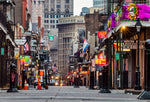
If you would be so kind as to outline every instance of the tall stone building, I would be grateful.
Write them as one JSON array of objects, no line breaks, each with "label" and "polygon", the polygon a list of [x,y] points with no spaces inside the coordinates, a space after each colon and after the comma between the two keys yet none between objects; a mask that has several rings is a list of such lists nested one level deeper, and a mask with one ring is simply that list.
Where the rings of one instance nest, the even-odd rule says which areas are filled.
[{"label": "tall stone building", "polygon": [[58,28],[58,48],[59,46],[58,53],[58,63],[59,63],[58,67],[58,71],[63,74],[66,75],[66,74],[69,70],[69,57],[70,55],[74,55],[74,52],[76,52],[78,47],[77,45],[76,47],[76,43],[78,43],[79,32],[83,30],[85,30],[85,24],[84,17],[82,16],[76,16],[74,17],[70,17],[59,19]]},{"label": "tall stone building", "polygon": [[34,32],[38,32],[38,17],[40,17],[40,20],[39,18],[41,25],[40,29],[41,28],[44,27],[44,10],[45,0],[31,0],[32,2],[32,19],[31,17],[32,21],[32,31]]},{"label": "tall stone building", "polygon": [[57,27],[58,21],[58,19],[64,17],[68,17],[73,16],[73,0],[45,0],[44,16],[44,27],[46,32],[47,30],[50,34],[51,35],[57,35],[58,31]]},{"label": "tall stone building", "polygon": [[[49,49],[51,54],[50,54],[51,59],[54,63],[51,64],[56,64],[58,66],[57,64],[58,60],[58,58],[56,54],[57,52],[58,54],[58,40],[55,39],[58,39],[58,30],[57,26],[58,22],[58,19],[62,18],[67,17],[73,16],[73,0],[45,0],[44,15],[44,31],[45,39],[49,40],[48,42],[48,45],[47,45]],[[49,36],[54,36],[54,40],[52,41],[50,41],[49,38]]]}]

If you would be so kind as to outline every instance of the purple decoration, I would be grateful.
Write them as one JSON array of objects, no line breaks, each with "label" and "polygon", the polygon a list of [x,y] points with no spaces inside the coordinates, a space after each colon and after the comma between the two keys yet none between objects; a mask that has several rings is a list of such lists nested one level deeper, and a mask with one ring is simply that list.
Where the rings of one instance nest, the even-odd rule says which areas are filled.
[{"label": "purple decoration", "polygon": [[115,29],[115,14],[113,14],[108,18],[107,22],[108,20],[107,24],[110,26],[107,27],[107,31],[109,31],[113,29],[114,27]]},{"label": "purple decoration", "polygon": [[[140,20],[147,21],[149,20],[150,16],[150,6],[149,6],[145,4],[138,4],[136,5],[138,8],[138,12],[139,14],[138,15],[140,19]],[[122,9],[123,14],[122,15],[121,19],[130,19],[128,15],[129,13],[128,9],[127,11],[128,6],[123,6]]]},{"label": "purple decoration", "polygon": [[[124,19],[129,20],[130,20],[129,13],[130,12],[126,9],[130,6],[125,5],[124,7],[123,5],[121,10],[117,12],[117,14],[114,14],[114,13],[108,18],[107,27],[107,32],[108,32],[114,28],[115,28],[118,23],[122,20],[126,20]],[[136,5],[138,8],[138,16],[140,19],[140,20],[144,21],[148,21],[150,17],[150,6],[149,6],[145,4],[138,4]],[[116,19],[115,19],[117,15],[118,14],[118,18]]]},{"label": "purple decoration", "polygon": [[114,13],[111,15],[112,19],[112,24],[111,24],[113,29],[114,27],[115,29],[115,14]]}]

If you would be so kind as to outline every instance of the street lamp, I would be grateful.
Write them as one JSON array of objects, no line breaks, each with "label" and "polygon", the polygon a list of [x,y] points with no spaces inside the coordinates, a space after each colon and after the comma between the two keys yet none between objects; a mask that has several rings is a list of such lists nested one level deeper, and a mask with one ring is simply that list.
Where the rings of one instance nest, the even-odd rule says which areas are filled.
[{"label": "street lamp", "polygon": [[140,22],[140,19],[138,17],[136,24],[135,25],[138,35],[138,43],[137,48],[138,46],[137,51],[137,63],[136,76],[136,81],[135,88],[133,89],[137,90],[141,90],[140,81],[140,73],[139,68],[140,70],[139,61],[139,38],[140,32],[142,25]]}]

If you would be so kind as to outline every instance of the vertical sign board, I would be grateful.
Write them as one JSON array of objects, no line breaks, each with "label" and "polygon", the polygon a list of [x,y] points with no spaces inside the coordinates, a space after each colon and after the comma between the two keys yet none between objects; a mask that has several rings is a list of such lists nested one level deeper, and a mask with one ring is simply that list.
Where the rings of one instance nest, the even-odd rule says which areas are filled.
[{"label": "vertical sign board", "polygon": [[52,41],[54,40],[54,36],[49,36],[49,40]]},{"label": "vertical sign board", "polygon": [[116,60],[119,60],[120,58],[120,53],[116,53]]},{"label": "vertical sign board", "polygon": [[4,48],[1,48],[1,55],[4,55]]},{"label": "vertical sign board", "polygon": [[15,48],[14,51],[14,55],[16,59],[17,57],[18,59],[19,55],[20,48]]}]

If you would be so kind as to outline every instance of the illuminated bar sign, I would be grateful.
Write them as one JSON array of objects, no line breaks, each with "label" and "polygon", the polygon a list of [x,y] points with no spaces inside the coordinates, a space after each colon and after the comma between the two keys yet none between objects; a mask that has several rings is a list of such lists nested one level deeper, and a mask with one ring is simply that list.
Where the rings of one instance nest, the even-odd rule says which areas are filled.
[{"label": "illuminated bar sign", "polygon": [[102,58],[98,59],[98,64],[101,65],[106,65],[106,58]]},{"label": "illuminated bar sign", "polygon": [[97,32],[97,37],[100,38],[106,38],[107,36],[107,32],[105,31],[101,32]]},{"label": "illuminated bar sign", "polygon": [[106,65],[106,58],[103,57],[103,53],[100,53],[98,57],[98,64],[101,65]]}]

